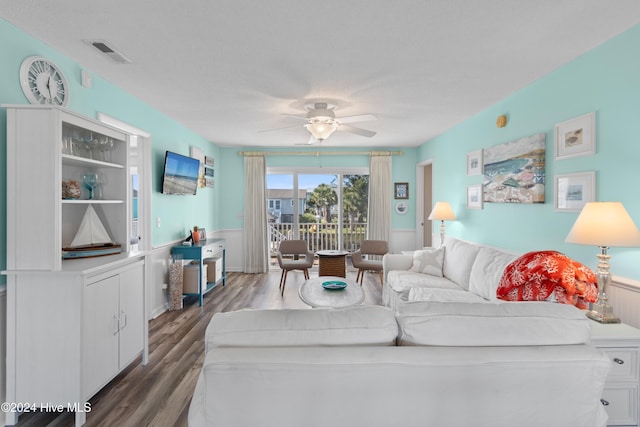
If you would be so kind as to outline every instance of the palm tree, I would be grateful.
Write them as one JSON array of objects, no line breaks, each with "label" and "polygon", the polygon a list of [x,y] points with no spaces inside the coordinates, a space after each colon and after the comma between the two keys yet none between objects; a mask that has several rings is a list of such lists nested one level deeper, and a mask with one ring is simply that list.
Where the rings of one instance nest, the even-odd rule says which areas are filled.
[{"label": "palm tree", "polygon": [[331,207],[337,204],[338,200],[337,193],[333,188],[326,184],[322,183],[315,188],[311,194],[309,200],[309,206],[315,207],[317,212],[324,218],[327,223],[330,222]]}]

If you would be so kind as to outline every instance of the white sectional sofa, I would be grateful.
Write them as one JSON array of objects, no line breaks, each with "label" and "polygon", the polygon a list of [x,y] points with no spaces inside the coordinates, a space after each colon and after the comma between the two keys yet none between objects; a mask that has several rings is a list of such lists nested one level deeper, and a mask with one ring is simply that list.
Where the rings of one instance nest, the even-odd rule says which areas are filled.
[{"label": "white sectional sofa", "polygon": [[[497,301],[496,294],[497,287],[505,267],[517,258],[516,254],[490,247],[467,242],[447,236],[442,247],[429,251],[418,251],[414,254],[389,254],[384,256],[383,263],[385,282],[382,292],[383,304],[394,309],[403,303],[421,301],[484,302]],[[421,269],[415,267],[414,259],[422,254],[433,262],[427,265],[423,263]],[[415,270],[427,271],[426,274]]]},{"label": "white sectional sofa", "polygon": [[247,310],[215,314],[206,332],[206,356],[189,411],[189,425],[234,427],[257,426],[297,427],[302,426],[368,427],[411,426],[574,427],[604,427],[607,416],[599,400],[611,364],[603,353],[589,345],[590,324],[581,311],[571,306],[548,303],[472,303],[457,301],[425,301],[398,305],[396,310],[380,306],[360,306],[343,309]]}]

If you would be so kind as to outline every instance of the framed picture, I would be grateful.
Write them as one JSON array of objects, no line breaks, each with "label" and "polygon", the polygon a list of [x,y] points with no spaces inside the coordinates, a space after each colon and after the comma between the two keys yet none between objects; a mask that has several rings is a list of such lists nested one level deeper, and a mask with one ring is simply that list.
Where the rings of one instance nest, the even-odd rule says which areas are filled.
[{"label": "framed picture", "polygon": [[205,165],[204,172],[205,178],[210,177],[214,177],[214,169],[209,167],[206,167]]},{"label": "framed picture", "polygon": [[408,207],[407,203],[403,202],[397,202],[395,206],[395,209],[397,213],[402,215],[406,213],[408,211]]},{"label": "framed picture", "polygon": [[469,176],[476,175],[480,175],[482,172],[483,165],[483,161],[482,154],[484,150],[480,149],[467,154],[467,175]]},{"label": "framed picture", "polygon": [[405,183],[395,183],[394,186],[394,198],[397,199],[407,199],[409,198],[409,194],[408,183],[404,182]]},{"label": "framed picture", "polygon": [[209,188],[213,188],[214,186],[214,178],[209,177],[205,177],[205,186]]},{"label": "framed picture", "polygon": [[475,185],[469,185],[467,188],[467,209],[483,209],[483,193],[482,184],[477,184]]},{"label": "framed picture", "polygon": [[213,157],[205,156],[204,161],[205,166],[213,167],[215,164],[214,158]]},{"label": "framed picture", "polygon": [[198,176],[198,188],[205,188],[204,167],[204,162],[205,158],[204,151],[197,147],[191,145],[190,150],[190,157],[200,160],[200,164]]},{"label": "framed picture", "polygon": [[581,156],[591,155],[596,153],[596,114],[593,112],[556,124],[555,129],[555,159],[557,160]]},{"label": "framed picture", "polygon": [[594,171],[579,173],[555,175],[555,209],[559,211],[570,212],[579,212],[587,202],[595,201],[596,175]]},{"label": "framed picture", "polygon": [[520,203],[529,204],[545,202],[545,149],[546,133],[539,133],[500,144],[484,149],[483,154],[483,171],[484,175],[483,188],[483,203]]}]

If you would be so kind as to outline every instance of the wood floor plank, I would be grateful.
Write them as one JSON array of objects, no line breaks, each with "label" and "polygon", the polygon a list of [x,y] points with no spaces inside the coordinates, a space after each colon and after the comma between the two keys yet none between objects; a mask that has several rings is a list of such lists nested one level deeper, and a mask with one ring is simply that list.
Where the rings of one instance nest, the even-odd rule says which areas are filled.
[{"label": "wood floor plank", "polygon": [[[309,308],[298,298],[298,290],[304,281],[302,272],[292,272],[288,275],[284,296],[279,295],[280,269],[263,274],[228,273],[226,287],[218,286],[205,295],[203,307],[199,307],[197,298],[191,297],[185,299],[183,310],[165,312],[149,322],[149,361],[146,366],[142,366],[140,357],[130,365],[90,400],[92,411],[87,414],[87,426],[151,427],[187,427],[188,408],[204,359],[204,334],[211,317],[218,312],[225,312],[246,308],[276,309],[283,308]],[[73,414],[30,413],[21,416],[17,427],[71,427],[75,424]],[[381,304],[381,285],[377,273],[366,273],[364,278],[365,304]],[[356,271],[348,268],[347,277],[355,281]],[[311,277],[317,277],[317,268],[310,272]]]}]

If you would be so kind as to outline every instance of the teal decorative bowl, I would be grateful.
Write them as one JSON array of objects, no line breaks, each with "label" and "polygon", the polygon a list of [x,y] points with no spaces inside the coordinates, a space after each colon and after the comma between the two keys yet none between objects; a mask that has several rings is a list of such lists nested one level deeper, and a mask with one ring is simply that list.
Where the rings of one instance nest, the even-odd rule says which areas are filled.
[{"label": "teal decorative bowl", "polygon": [[346,282],[340,281],[327,281],[322,283],[323,288],[329,290],[341,290],[346,288],[347,284]]}]

